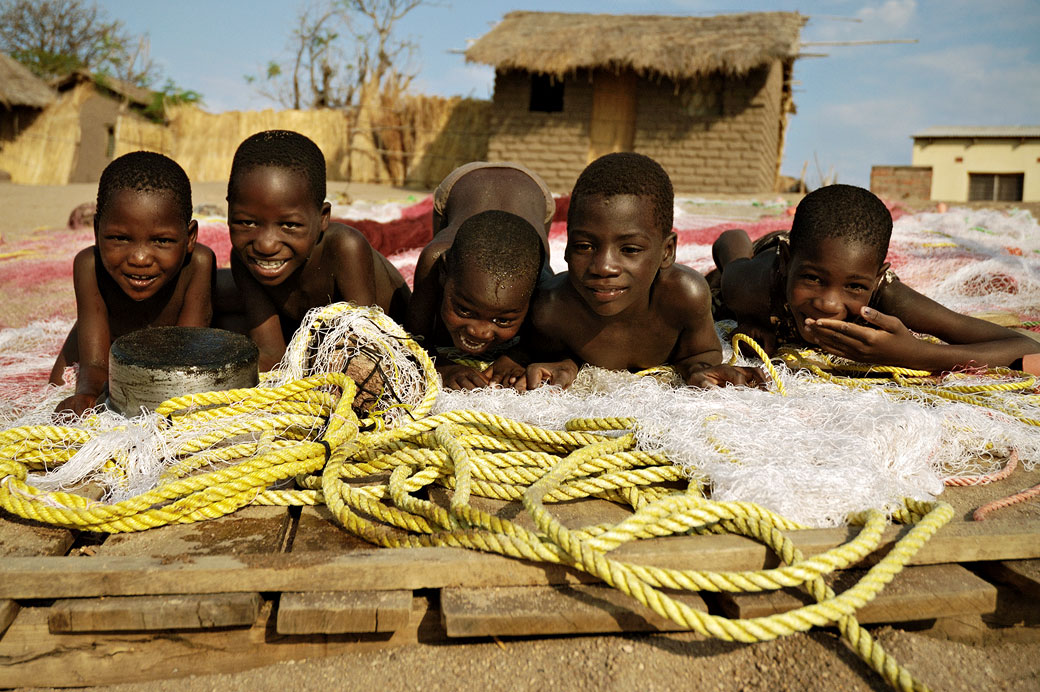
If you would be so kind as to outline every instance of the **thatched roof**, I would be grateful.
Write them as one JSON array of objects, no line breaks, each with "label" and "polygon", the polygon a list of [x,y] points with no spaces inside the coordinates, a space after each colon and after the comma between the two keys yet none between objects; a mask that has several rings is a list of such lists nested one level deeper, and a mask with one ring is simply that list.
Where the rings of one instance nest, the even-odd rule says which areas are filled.
[{"label": "thatched roof", "polygon": [[656,73],[672,79],[687,78],[718,71],[739,76],[776,59],[795,59],[799,50],[799,33],[808,18],[797,13],[781,12],[748,13],[707,17],[589,14],[513,11],[465,52],[467,61],[489,64],[503,70],[514,69],[560,76],[581,68],[633,69],[640,74]]},{"label": "thatched roof", "polygon": [[133,104],[144,107],[148,106],[152,100],[153,92],[146,88],[137,86],[131,83],[118,79],[102,75],[94,75],[87,70],[77,69],[69,74],[54,81],[52,85],[60,91],[84,82],[92,82],[119,97],[123,98]]},{"label": "thatched roof", "polygon": [[48,85],[20,63],[4,53],[0,53],[0,104],[8,108],[19,106],[27,106],[41,109],[53,102],[55,98],[55,94]]}]

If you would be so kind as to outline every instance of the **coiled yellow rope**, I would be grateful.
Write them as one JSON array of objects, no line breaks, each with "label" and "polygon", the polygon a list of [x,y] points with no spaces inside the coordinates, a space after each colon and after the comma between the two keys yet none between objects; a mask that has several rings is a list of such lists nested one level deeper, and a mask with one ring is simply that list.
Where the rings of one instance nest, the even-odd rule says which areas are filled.
[{"label": "coiled yellow rope", "polygon": [[[893,519],[916,525],[854,586],[837,595],[824,583],[824,576],[857,563],[878,547],[887,518],[875,510],[849,519],[864,528],[849,543],[806,559],[784,532],[801,527],[753,503],[708,501],[701,491],[703,479],[690,479],[663,454],[636,449],[634,419],[576,419],[561,430],[549,430],[477,411],[454,411],[428,417],[436,387],[412,411],[413,421],[392,429],[382,424],[379,413],[360,421],[352,408],[355,384],[342,373],[314,374],[280,387],[192,395],[165,402],[157,411],[168,420],[168,431],[182,433],[227,417],[227,428],[185,444],[161,487],[120,503],[100,504],[69,493],[42,492],[27,484],[27,471],[62,465],[90,436],[83,430],[42,426],[0,432],[0,507],[17,515],[69,528],[108,532],[129,531],[220,516],[247,504],[302,505],[324,503],[341,526],[376,545],[391,547],[454,546],[564,565],[590,573],[686,628],[730,641],[761,641],[834,623],[861,657],[895,687],[905,690],[925,690],[858,625],[853,612],[878,594],[928,538],[954,515],[947,504],[908,501]],[[637,565],[611,556],[613,549],[637,539],[692,533],[734,533],[762,542],[778,555],[781,567],[732,573]],[[750,592],[802,585],[818,602],[780,615],[736,621],[693,610],[662,589]],[[568,528],[548,509],[553,503],[589,497],[600,498],[630,506],[633,514],[619,523]],[[534,530],[480,508],[479,497],[519,501],[533,522]],[[417,345],[414,354],[425,377],[435,377],[432,364]],[[300,490],[267,490],[272,483],[296,476]],[[447,488],[450,500],[438,503],[432,486]],[[244,460],[203,474],[197,470],[240,458]],[[779,386],[775,368],[763,358]]]}]

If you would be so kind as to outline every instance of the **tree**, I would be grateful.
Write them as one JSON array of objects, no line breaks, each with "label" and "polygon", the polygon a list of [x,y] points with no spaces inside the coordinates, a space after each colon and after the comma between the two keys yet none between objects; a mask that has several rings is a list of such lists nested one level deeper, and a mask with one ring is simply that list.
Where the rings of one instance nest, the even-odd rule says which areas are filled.
[{"label": "tree", "polygon": [[149,58],[147,37],[134,38],[127,34],[119,20],[109,20],[95,4],[88,5],[82,0],[0,0],[0,48],[46,80],[66,75],[77,69],[106,74],[142,86],[147,86],[156,78],[156,67]]},{"label": "tree", "polygon": [[389,85],[398,90],[405,90],[414,77],[407,64],[415,45],[410,41],[396,39],[394,30],[398,21],[426,0],[319,0],[301,8],[289,41],[289,58],[282,61],[273,60],[268,63],[262,76],[246,76],[246,81],[254,86],[260,94],[290,108],[342,108],[361,105],[371,92],[377,93]]},{"label": "tree", "polygon": [[83,0],[0,0],[0,50],[6,52],[42,78],[49,80],[67,75],[76,70],[84,70],[92,74],[99,84],[104,85],[110,78],[153,90],[153,99],[144,112],[150,117],[161,120],[166,106],[179,103],[200,103],[202,98],[198,92],[181,88],[167,77],[160,87],[155,87],[163,78],[160,70],[150,57],[150,43],[147,35],[135,36],[128,34],[121,21],[108,19],[95,3],[88,4]]}]

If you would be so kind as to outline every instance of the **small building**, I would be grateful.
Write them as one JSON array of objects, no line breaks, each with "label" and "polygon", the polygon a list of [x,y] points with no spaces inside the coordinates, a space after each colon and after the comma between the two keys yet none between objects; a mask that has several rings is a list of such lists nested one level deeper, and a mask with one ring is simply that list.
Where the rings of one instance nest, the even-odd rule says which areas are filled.
[{"label": "small building", "polygon": [[155,125],[145,112],[153,105],[153,92],[110,78],[92,75],[84,71],[77,71],[54,82],[53,89],[46,87],[53,100],[27,123],[20,119],[17,134],[0,146],[0,169],[7,171],[14,182],[25,184],[64,184],[72,182],[96,182],[106,165],[119,154],[138,149],[164,150],[153,141],[140,137],[142,128]]},{"label": "small building", "polygon": [[665,167],[678,191],[744,193],[774,191],[778,183],[788,115],[794,111],[791,89],[792,66],[799,53],[799,34],[807,18],[796,13],[774,12],[697,17],[584,14],[513,11],[465,52],[466,60],[495,66],[496,75],[489,130],[488,159],[520,161],[538,172],[557,192],[569,191],[583,168],[597,157],[610,152],[633,151],[653,157]]},{"label": "small building", "polygon": [[931,127],[913,135],[912,167],[931,169],[931,199],[950,201],[1040,201],[1040,126],[966,126],[962,127]]},{"label": "small building", "polygon": [[55,100],[55,93],[45,82],[20,63],[4,53],[0,53],[0,148],[7,142],[12,141],[34,121],[41,111]]},{"label": "small building", "polygon": [[117,155],[117,126],[121,116],[144,118],[143,112],[152,105],[153,91],[116,79],[94,75],[82,70],[77,70],[56,82],[55,86],[59,93],[72,95],[74,91],[83,93],[77,97],[79,139],[72,168],[67,182],[93,182],[98,181],[103,170]]}]

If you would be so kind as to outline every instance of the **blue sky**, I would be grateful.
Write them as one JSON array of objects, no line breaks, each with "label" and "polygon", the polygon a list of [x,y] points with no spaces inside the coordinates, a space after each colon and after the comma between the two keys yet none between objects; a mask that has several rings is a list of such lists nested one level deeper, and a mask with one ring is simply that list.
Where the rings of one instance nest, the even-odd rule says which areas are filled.
[{"label": "blue sky", "polygon": [[[805,52],[828,53],[828,57],[798,59],[795,68],[797,114],[791,118],[782,172],[797,176],[807,161],[810,186],[833,169],[839,181],[867,186],[872,164],[910,164],[912,133],[933,125],[1040,125],[1040,0],[869,0],[804,0],[797,2],[678,0],[510,0],[437,0],[415,10],[401,23],[399,35],[418,42],[416,91],[434,94],[490,98],[494,73],[489,67],[466,64],[460,52],[510,10],[703,15],[766,10],[798,11],[811,18],[802,35],[803,42],[898,39],[917,39],[917,43],[844,47],[808,46]],[[152,57],[177,84],[203,93],[205,108],[213,112],[276,107],[246,83],[244,75],[259,73],[269,60],[284,56],[301,0],[181,0],[175,3],[134,0],[98,0],[110,17],[122,20],[131,32],[149,34]]]}]

